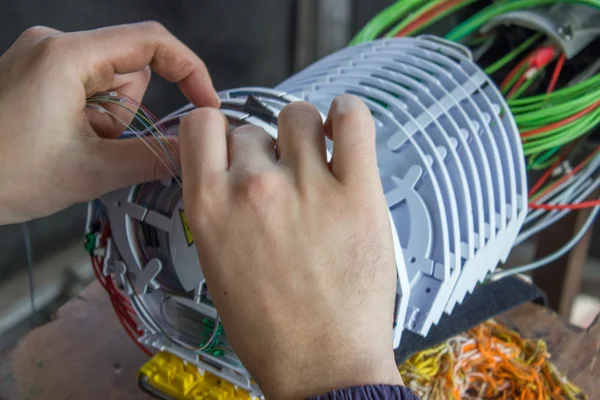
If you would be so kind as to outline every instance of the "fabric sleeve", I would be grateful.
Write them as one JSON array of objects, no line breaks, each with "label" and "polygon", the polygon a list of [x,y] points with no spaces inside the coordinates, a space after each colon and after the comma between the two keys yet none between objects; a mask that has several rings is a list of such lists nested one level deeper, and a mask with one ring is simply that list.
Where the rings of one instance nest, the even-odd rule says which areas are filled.
[{"label": "fabric sleeve", "polygon": [[366,386],[359,386],[333,391],[326,394],[309,398],[308,400],[374,400],[378,399],[395,400],[420,400],[417,396],[413,394],[410,390],[403,386],[389,385],[368,385]]}]

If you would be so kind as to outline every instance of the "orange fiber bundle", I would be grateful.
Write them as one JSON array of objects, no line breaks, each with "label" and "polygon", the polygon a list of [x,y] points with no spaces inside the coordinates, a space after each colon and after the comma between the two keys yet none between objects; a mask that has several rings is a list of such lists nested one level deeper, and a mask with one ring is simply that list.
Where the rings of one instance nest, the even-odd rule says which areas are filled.
[{"label": "orange fiber bundle", "polygon": [[578,400],[587,398],[581,391],[560,374],[550,362],[545,341],[540,340],[536,342],[522,338],[515,332],[510,330],[494,321],[490,320],[470,330],[464,334],[453,337],[437,347],[417,353],[398,367],[406,385],[423,400],[456,399],[510,399],[531,400],[564,399]]}]

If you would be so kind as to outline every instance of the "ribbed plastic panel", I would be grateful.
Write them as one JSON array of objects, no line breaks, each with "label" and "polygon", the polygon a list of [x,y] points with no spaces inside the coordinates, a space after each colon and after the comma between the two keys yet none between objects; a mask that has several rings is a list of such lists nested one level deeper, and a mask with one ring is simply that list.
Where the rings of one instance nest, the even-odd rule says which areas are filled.
[{"label": "ribbed plastic panel", "polygon": [[468,49],[433,37],[419,37],[376,41],[345,49],[327,57],[285,81],[276,88],[311,102],[325,113],[333,97],[342,93],[358,94],[367,103],[377,123],[377,140],[378,162],[388,202],[397,227],[410,281],[411,293],[405,328],[425,336],[432,323],[437,323],[444,310],[448,312],[506,257],[524,220],[527,209],[525,165],[517,128],[503,98],[488,76],[472,61]]}]

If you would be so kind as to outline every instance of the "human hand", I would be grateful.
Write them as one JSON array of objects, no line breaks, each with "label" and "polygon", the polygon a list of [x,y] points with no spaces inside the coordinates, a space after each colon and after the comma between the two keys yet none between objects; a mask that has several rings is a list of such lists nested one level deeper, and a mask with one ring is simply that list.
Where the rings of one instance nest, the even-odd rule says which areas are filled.
[{"label": "human hand", "polygon": [[[171,82],[177,82],[184,95],[197,106],[218,106],[219,102],[204,64],[196,55],[158,23],[148,22],[73,33],[64,33],[47,27],[35,27],[24,32],[0,59],[0,223],[12,223],[51,214],[72,204],[89,200],[109,191],[146,181],[168,176],[168,171],[139,139],[115,140],[126,128],[108,115],[86,108],[86,98],[98,92],[114,90],[137,101],[141,100],[150,78],[150,69]],[[105,105],[107,109],[128,123],[132,120],[132,114],[114,105]]]},{"label": "human hand", "polygon": [[[184,204],[212,299],[216,306],[229,340],[240,359],[268,398],[302,398],[349,386],[369,384],[402,384],[393,355],[392,328],[396,282],[395,258],[388,212],[377,168],[374,124],[368,108],[355,96],[341,96],[333,102],[325,126],[316,108],[307,103],[292,103],[279,114],[277,155],[271,138],[260,127],[243,126],[228,134],[225,117],[215,109],[198,109],[182,120],[179,132],[182,159]],[[325,134],[334,139],[333,158],[329,164],[326,159]]]}]

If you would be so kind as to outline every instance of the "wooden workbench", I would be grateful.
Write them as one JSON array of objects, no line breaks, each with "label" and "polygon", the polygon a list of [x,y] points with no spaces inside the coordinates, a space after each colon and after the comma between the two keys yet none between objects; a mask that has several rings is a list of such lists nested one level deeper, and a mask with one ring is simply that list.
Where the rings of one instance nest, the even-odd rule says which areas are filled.
[{"label": "wooden workbench", "polygon": [[[136,383],[136,370],[146,361],[146,356],[130,341],[114,316],[107,297],[99,285],[95,282],[82,292],[80,296],[61,308],[55,320],[29,333],[15,349],[3,355],[0,361],[0,400],[101,400],[141,400],[150,399],[138,389]],[[554,364],[593,399],[600,389],[600,363],[597,359],[600,352],[600,322],[585,332],[569,326],[555,313],[533,304],[527,304],[501,315],[498,319],[511,328],[520,332],[523,336],[547,341]]]}]

